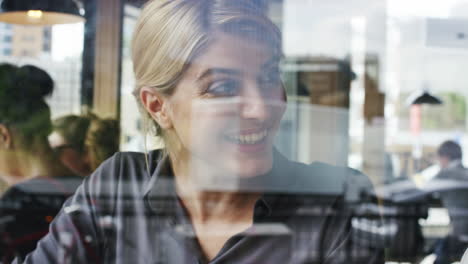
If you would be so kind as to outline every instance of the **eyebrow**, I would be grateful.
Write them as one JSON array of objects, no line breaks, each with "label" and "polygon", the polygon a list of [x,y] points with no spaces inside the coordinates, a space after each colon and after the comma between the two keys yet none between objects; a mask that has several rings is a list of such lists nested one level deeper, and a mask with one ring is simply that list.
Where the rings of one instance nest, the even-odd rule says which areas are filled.
[{"label": "eyebrow", "polygon": [[240,76],[241,75],[241,71],[228,68],[211,68],[207,69],[197,76],[197,81],[204,80],[202,79],[206,78],[211,75],[221,74],[230,75]]}]

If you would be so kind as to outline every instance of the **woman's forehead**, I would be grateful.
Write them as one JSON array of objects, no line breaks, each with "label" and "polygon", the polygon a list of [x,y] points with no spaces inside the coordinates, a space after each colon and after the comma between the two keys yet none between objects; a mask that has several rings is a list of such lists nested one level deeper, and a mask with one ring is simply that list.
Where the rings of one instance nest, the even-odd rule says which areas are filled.
[{"label": "woman's forehead", "polygon": [[191,63],[189,70],[196,78],[200,78],[207,70],[218,69],[222,69],[236,71],[242,73],[260,71],[264,69],[278,64],[279,58],[272,48],[265,44],[230,34],[221,33],[217,33],[217,35],[204,51],[195,58]]}]

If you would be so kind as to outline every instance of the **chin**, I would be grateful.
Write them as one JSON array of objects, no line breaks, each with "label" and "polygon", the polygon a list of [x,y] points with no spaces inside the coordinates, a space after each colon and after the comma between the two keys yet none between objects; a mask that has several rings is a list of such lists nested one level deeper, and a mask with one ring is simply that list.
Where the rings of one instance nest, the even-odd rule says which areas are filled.
[{"label": "chin", "polygon": [[269,158],[268,159],[264,159],[258,160],[257,159],[245,161],[237,163],[236,164],[232,169],[234,176],[236,176],[240,178],[250,178],[262,175],[267,173],[271,170],[272,166],[272,160],[273,159]]},{"label": "chin", "polygon": [[[211,173],[206,173],[209,171],[203,171],[208,167],[198,167],[198,172],[196,175],[196,184],[200,190],[211,191],[241,191],[244,187],[242,185],[243,180],[248,180],[267,173],[272,169],[273,161],[268,155],[261,158],[241,159],[224,159],[223,162],[218,162],[214,172],[211,170],[215,167],[210,166]],[[204,177],[207,175],[211,175],[213,177]],[[256,187],[250,185],[247,188]]]}]

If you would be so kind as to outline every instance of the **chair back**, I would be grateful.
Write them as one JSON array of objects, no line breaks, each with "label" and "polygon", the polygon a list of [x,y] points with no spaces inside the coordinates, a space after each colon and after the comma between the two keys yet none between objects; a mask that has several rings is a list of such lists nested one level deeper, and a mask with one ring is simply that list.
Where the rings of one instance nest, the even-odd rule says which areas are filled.
[{"label": "chair back", "polygon": [[443,205],[448,211],[452,228],[452,234],[464,242],[468,242],[468,186],[463,186],[456,189],[440,192],[440,197]]}]

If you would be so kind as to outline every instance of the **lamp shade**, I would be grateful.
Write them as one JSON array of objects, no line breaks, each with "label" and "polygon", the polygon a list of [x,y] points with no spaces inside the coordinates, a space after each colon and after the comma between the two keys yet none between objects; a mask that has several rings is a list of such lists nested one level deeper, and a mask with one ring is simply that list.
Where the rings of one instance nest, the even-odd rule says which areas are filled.
[{"label": "lamp shade", "polygon": [[4,22],[13,24],[34,25],[43,25],[64,24],[82,22],[84,21],[84,17],[80,14],[80,10],[77,4],[74,0],[2,0],[0,6],[0,22]]},{"label": "lamp shade", "polygon": [[443,103],[442,100],[435,96],[431,94],[427,91],[422,91],[424,92],[418,92],[413,94],[408,97],[407,102],[408,105],[414,105],[429,104],[438,105]]}]

